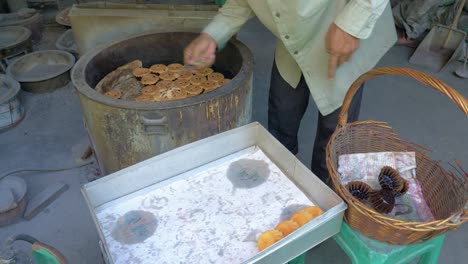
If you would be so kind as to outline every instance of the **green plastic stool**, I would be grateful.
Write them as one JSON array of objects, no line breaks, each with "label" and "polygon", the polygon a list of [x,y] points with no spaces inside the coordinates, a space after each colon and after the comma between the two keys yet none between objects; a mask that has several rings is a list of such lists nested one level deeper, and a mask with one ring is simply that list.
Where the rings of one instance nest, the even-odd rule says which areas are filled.
[{"label": "green plastic stool", "polygon": [[305,256],[306,254],[305,253],[288,262],[288,264],[304,264],[305,262]]},{"label": "green plastic stool", "polygon": [[421,257],[419,263],[425,263],[436,264],[445,238],[445,234],[432,239],[423,243],[402,246],[383,243],[372,239],[363,235],[359,232],[351,228],[350,226],[343,222],[340,233],[334,236],[335,240],[346,253],[351,260],[353,264],[366,263],[378,264],[391,263],[408,263],[418,257]]}]

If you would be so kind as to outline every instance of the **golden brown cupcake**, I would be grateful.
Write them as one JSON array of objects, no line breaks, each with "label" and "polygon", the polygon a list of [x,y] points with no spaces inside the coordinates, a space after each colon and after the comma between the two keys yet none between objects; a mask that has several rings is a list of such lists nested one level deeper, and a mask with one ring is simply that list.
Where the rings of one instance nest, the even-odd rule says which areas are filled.
[{"label": "golden brown cupcake", "polygon": [[190,82],[187,80],[179,79],[173,82],[174,86],[180,88],[184,88],[190,85]]},{"label": "golden brown cupcake", "polygon": [[141,77],[141,83],[144,85],[152,85],[159,81],[159,77],[155,74],[149,73],[150,74],[146,74]]},{"label": "golden brown cupcake", "polygon": [[188,95],[192,96],[201,94],[203,92],[203,88],[202,88],[199,86],[194,85],[190,85],[186,87],[185,90],[186,91]]},{"label": "golden brown cupcake", "polygon": [[173,72],[167,71],[168,72],[164,72],[159,75],[159,78],[162,80],[167,80],[171,81],[176,79],[177,78],[177,74]]},{"label": "golden brown cupcake", "polygon": [[146,74],[150,73],[150,70],[147,68],[137,68],[132,71],[132,72],[134,76],[139,78],[145,75]]},{"label": "golden brown cupcake", "polygon": [[314,219],[315,218],[318,217],[318,216],[323,214],[323,210],[320,207],[316,206],[310,206],[304,209],[304,211],[305,211],[312,215]]},{"label": "golden brown cupcake", "polygon": [[374,191],[370,193],[369,199],[373,207],[377,212],[381,213],[386,214],[390,213],[393,209],[395,204],[395,200],[393,191],[389,189],[381,189],[383,190]]},{"label": "golden brown cupcake", "polygon": [[225,79],[227,78],[223,79],[219,81],[218,82],[219,87],[223,86],[227,84],[232,80],[230,79]]},{"label": "golden brown cupcake", "polygon": [[277,230],[281,232],[284,236],[286,236],[298,229],[300,227],[296,222],[289,220],[282,222],[275,227],[275,230]]},{"label": "golden brown cupcake", "polygon": [[210,80],[203,82],[200,84],[200,87],[204,89],[206,91],[211,91],[217,88],[218,87],[218,83],[213,81],[208,81]]},{"label": "golden brown cupcake", "polygon": [[190,80],[191,84],[196,85],[200,85],[204,82],[206,81],[206,77],[199,75],[196,75],[192,76]]},{"label": "golden brown cupcake", "polygon": [[224,79],[224,75],[220,73],[216,72],[214,72],[212,73],[207,76],[208,80],[218,82]]},{"label": "golden brown cupcake", "polygon": [[122,96],[122,91],[117,89],[113,89],[115,90],[111,90],[105,93],[106,96],[111,97],[115,99],[120,99]]},{"label": "golden brown cupcake", "polygon": [[404,179],[400,176],[399,172],[393,168],[389,166],[386,166],[382,168],[378,178],[380,186],[384,189],[389,189],[393,191],[395,193],[399,192],[402,188]]},{"label": "golden brown cupcake", "polygon": [[293,216],[292,215],[290,220],[296,222],[299,226],[303,226],[314,218],[313,215],[306,211],[302,210],[298,212],[296,212]]},{"label": "golden brown cupcake", "polygon": [[370,186],[363,182],[359,181],[350,181],[346,186],[346,187],[351,194],[355,197],[361,201],[364,201],[368,199],[369,198],[369,194],[372,190]]},{"label": "golden brown cupcake", "polygon": [[190,80],[191,79],[193,75],[192,72],[188,71],[184,70],[186,71],[182,71],[178,73],[178,79],[186,80]]},{"label": "golden brown cupcake", "polygon": [[161,90],[161,99],[164,100],[173,100],[185,98],[187,95],[184,89],[176,87],[169,87],[171,88]]},{"label": "golden brown cupcake", "polygon": [[177,63],[173,63],[173,64],[168,65],[167,69],[169,72],[173,72],[176,73],[182,71],[184,68],[185,67],[181,64]]},{"label": "golden brown cupcake", "polygon": [[173,86],[173,81],[167,80],[162,80],[157,83],[156,84],[157,87],[160,88],[164,88],[166,89],[172,86]]},{"label": "golden brown cupcake", "polygon": [[272,245],[283,238],[284,237],[282,233],[280,231],[276,230],[269,230],[264,232],[263,232],[258,239],[257,243],[259,251],[260,250],[261,251]]},{"label": "golden brown cupcake", "polygon": [[140,95],[136,97],[135,96],[135,101],[140,102],[149,102],[153,101],[153,96],[149,95],[141,94],[143,95]]},{"label": "golden brown cupcake", "polygon": [[209,68],[204,68],[196,71],[196,75],[206,76],[212,73],[213,73],[213,69]]},{"label": "golden brown cupcake", "polygon": [[146,87],[142,88],[141,93],[144,95],[154,95],[160,92],[161,88],[160,88],[155,85],[150,85],[148,86],[144,86]]},{"label": "golden brown cupcake", "polygon": [[128,63],[124,65],[117,68],[117,69],[128,70],[132,70],[132,71],[137,68],[142,68],[143,66],[143,64],[141,60],[135,60],[133,61]]},{"label": "golden brown cupcake", "polygon": [[153,65],[149,68],[152,73],[159,73],[157,74],[164,72],[168,71],[167,70],[167,66],[163,64],[155,64]]}]

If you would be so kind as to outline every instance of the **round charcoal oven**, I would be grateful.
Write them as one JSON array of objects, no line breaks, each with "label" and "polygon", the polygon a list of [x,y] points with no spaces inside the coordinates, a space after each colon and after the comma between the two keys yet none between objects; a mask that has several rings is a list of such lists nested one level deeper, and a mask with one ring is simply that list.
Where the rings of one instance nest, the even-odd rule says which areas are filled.
[{"label": "round charcoal oven", "polygon": [[142,60],[145,67],[158,63],[168,64],[183,61],[183,49],[198,35],[193,33],[155,33],[141,35],[100,47],[84,55],[77,63],[72,73],[72,80],[79,93],[87,128],[102,172],[106,175],[156,155],[197,140],[250,123],[251,115],[253,56],[247,47],[238,41],[230,41],[217,55],[213,69],[224,74],[226,78],[232,78],[231,82],[213,91],[196,96],[178,100],[161,102],[143,102],[116,100],[98,93],[94,88],[100,80],[115,69],[133,60]]}]

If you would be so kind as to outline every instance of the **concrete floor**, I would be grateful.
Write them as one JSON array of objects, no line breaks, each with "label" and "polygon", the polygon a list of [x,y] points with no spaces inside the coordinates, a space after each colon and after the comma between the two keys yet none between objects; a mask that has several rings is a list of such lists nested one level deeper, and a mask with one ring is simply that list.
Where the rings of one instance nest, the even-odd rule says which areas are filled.
[{"label": "concrete floor", "polygon": [[[371,81],[366,85],[361,114],[361,120],[375,119],[389,122],[403,138],[428,147],[433,150],[432,157],[444,161],[451,161],[456,158],[463,164],[468,164],[468,120],[447,98],[407,78],[382,77]],[[22,92],[21,98],[26,110],[26,118],[15,128],[0,134],[0,172],[25,167],[50,167],[75,165],[77,160],[87,143],[87,135],[83,125],[78,97],[71,84],[48,94],[34,94]],[[43,212],[30,221],[24,221],[0,229],[0,242],[10,235],[21,233],[26,233],[54,246],[67,256],[71,263],[102,263],[96,230],[80,192],[81,185],[94,178],[96,173],[96,167],[92,166],[57,173],[28,173],[18,174],[28,182],[30,197],[52,182],[63,182],[69,184],[71,188]],[[255,55],[256,61],[254,81],[254,119],[267,126],[267,110],[268,90],[273,51],[275,39],[258,21],[254,20],[247,24],[239,35],[240,39],[250,47]],[[468,258],[468,229],[466,225],[455,232],[449,232],[438,263],[459,263]],[[329,239],[309,252],[306,263],[350,263],[349,259],[333,240]],[[317,113],[315,105],[311,102],[300,131],[301,148],[298,157],[306,164],[310,163]],[[379,66],[396,66],[418,68],[407,63],[412,50],[405,47],[395,47],[380,61]],[[468,81],[453,77],[452,72],[457,63],[436,76],[455,88],[468,98]],[[43,42],[39,45],[39,49],[54,48],[55,39],[66,29],[59,27],[48,27]]]}]

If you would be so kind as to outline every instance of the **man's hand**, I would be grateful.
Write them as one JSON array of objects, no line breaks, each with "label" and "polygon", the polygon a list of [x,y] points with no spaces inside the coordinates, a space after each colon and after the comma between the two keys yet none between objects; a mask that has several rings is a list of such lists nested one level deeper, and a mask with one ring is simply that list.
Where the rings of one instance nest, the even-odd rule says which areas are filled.
[{"label": "man's hand", "polygon": [[337,67],[343,63],[351,59],[353,52],[359,47],[360,43],[359,39],[347,33],[341,29],[334,23],[330,25],[330,26],[326,36],[326,50],[330,55],[328,63],[328,79],[330,80],[334,78]]},{"label": "man's hand", "polygon": [[184,51],[184,64],[189,65],[193,65],[198,69],[202,68],[209,67],[214,64],[215,58],[215,53],[217,45],[211,36],[205,33],[202,33],[187,46]]}]

